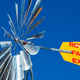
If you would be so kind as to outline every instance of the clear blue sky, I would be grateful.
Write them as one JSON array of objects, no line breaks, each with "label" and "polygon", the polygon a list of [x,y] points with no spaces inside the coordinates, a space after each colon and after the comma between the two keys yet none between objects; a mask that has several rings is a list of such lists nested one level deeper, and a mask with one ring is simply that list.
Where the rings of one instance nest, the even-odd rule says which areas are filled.
[{"label": "clear blue sky", "polygon": [[[36,33],[40,32],[40,31],[44,30],[46,31],[45,35],[42,39],[38,39],[34,41],[35,45],[50,47],[59,48],[62,42],[80,41],[80,0],[42,0],[41,4],[40,6],[44,5],[43,9],[36,19],[36,21],[39,20],[45,15],[46,19],[45,17],[44,23],[43,21],[36,29]],[[56,52],[44,50],[40,50],[40,51],[37,55],[33,56],[31,56],[33,64],[33,68],[34,80],[80,80],[80,66],[78,66],[74,64],[64,61],[62,57],[59,52]],[[13,21],[14,21],[16,17],[15,14],[15,8],[14,4],[15,2],[19,4],[19,5],[21,4],[21,0],[1,0],[0,3],[0,26],[2,26],[8,30],[9,32],[10,27],[8,23],[9,19],[8,19],[7,14],[8,12],[11,16]],[[0,27],[0,41],[3,40],[5,41],[7,39],[3,37],[3,31]],[[33,6],[36,0],[33,0],[32,6]],[[26,0],[26,5],[27,3],[27,1],[29,0]],[[20,10],[19,12],[20,15]],[[20,9],[20,7],[18,8]],[[27,9],[27,6],[26,7]],[[31,9],[32,11],[32,8]]]}]

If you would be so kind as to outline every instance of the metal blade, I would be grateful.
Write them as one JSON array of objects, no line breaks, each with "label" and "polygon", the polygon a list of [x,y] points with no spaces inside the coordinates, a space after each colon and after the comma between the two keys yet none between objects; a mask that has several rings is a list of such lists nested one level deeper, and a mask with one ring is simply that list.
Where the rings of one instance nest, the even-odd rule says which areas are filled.
[{"label": "metal blade", "polygon": [[5,50],[0,51],[0,60],[7,54],[9,54],[7,53],[11,51],[11,47],[8,47],[4,49]]},{"label": "metal blade", "polygon": [[12,42],[10,41],[0,41],[1,48],[6,47],[11,47],[12,46]]},{"label": "metal blade", "polygon": [[20,54],[16,55],[16,61],[12,63],[15,63],[16,65],[15,70],[16,72],[15,73],[16,79],[14,80],[23,80],[23,77],[24,73],[23,75],[22,63]]},{"label": "metal blade", "polygon": [[39,38],[42,38],[44,36],[45,32],[46,31],[43,31],[39,33],[27,38],[27,40]]},{"label": "metal blade", "polygon": [[9,18],[10,19],[9,24],[16,34],[16,31],[12,20],[9,14],[7,14]]},{"label": "metal blade", "polygon": [[45,15],[44,17],[33,26],[32,26],[28,32],[28,33],[41,23],[45,18]]},{"label": "metal blade", "polygon": [[30,7],[32,2],[32,0],[29,0],[28,8],[27,9],[24,19],[24,25],[26,20]]},{"label": "metal blade", "polygon": [[23,22],[23,16],[25,4],[25,0],[22,0],[21,5],[21,23],[20,21],[21,26],[19,30],[18,37],[20,33],[22,28]]},{"label": "metal blade", "polygon": [[38,7],[32,18],[32,19],[29,24],[27,28],[29,28],[29,27],[38,15],[42,9],[44,7],[39,8],[41,7]]},{"label": "metal blade", "polygon": [[14,38],[11,34],[2,27],[0,27],[4,30],[5,34],[4,32],[4,38],[6,36],[12,39],[13,41]]},{"label": "metal blade", "polygon": [[32,13],[34,13],[39,6],[42,0],[37,0],[33,9]]},{"label": "metal blade", "polygon": [[36,55],[39,51],[41,49],[37,46],[35,46],[27,44],[22,46],[32,55]]},{"label": "metal blade", "polygon": [[17,22],[18,24],[18,5],[19,4],[15,3],[16,14]]},{"label": "metal blade", "polygon": [[34,13],[40,4],[42,0],[37,0],[32,11],[32,13],[29,18],[26,24],[26,27],[29,22]]},{"label": "metal blade", "polygon": [[[32,26],[28,32],[27,31],[20,36],[21,39],[27,32],[27,36],[30,31],[31,31],[43,21],[44,21],[45,17],[44,15],[44,17],[33,26]],[[17,44],[16,48],[18,46]],[[15,48],[12,50],[13,51]],[[15,43],[14,42],[14,44],[15,44]]]},{"label": "metal blade", "polygon": [[25,0],[22,0],[21,5],[21,28],[22,26],[23,20],[23,16],[25,4]]},{"label": "metal blade", "polygon": [[[10,56],[7,60],[5,67],[3,70],[3,71],[0,75],[0,80],[2,80],[6,79],[6,76],[8,72],[8,70],[10,67],[8,66],[10,66],[12,61],[12,57]],[[10,52],[10,54],[11,54],[11,53]]]},{"label": "metal blade", "polygon": [[21,57],[22,65],[23,70],[29,70],[32,66],[31,58],[29,54],[25,54],[25,52],[23,50],[21,51],[20,52]]},{"label": "metal blade", "polygon": [[[20,37],[21,38],[26,34],[26,36],[23,38],[24,40],[28,34],[32,30],[37,26],[45,19],[45,16],[39,21],[29,29],[29,31],[27,31],[24,33]],[[27,34],[26,34],[27,33]]]}]

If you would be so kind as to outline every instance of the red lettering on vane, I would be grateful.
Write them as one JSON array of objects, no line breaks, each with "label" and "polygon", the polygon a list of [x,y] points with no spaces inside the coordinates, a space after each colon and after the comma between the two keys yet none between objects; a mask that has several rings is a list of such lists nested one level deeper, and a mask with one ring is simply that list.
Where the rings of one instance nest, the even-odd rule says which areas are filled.
[{"label": "red lettering on vane", "polygon": [[72,43],[73,42],[69,42],[69,46],[71,47]]},{"label": "red lettering on vane", "polygon": [[80,62],[79,58],[78,60],[77,58],[78,62],[79,64]]},{"label": "red lettering on vane", "polygon": [[80,55],[79,51],[72,50],[72,55],[80,56]]},{"label": "red lettering on vane", "polygon": [[72,55],[76,54],[76,51],[74,50],[72,50]]},{"label": "red lettering on vane", "polygon": [[75,58],[72,58],[72,62],[75,63],[79,64],[80,62],[80,60]]},{"label": "red lettering on vane", "polygon": [[74,43],[75,48],[78,48],[79,47],[77,43]]},{"label": "red lettering on vane", "polygon": [[76,58],[72,58],[72,62],[75,63],[76,63]]},{"label": "red lettering on vane", "polygon": [[79,51],[72,50],[72,55],[80,56],[80,55]]},{"label": "red lettering on vane", "polygon": [[80,56],[80,54],[78,50],[76,53],[76,57],[77,55]]},{"label": "red lettering on vane", "polygon": [[80,44],[71,42],[69,42],[69,46],[72,47],[79,48],[80,46]]}]

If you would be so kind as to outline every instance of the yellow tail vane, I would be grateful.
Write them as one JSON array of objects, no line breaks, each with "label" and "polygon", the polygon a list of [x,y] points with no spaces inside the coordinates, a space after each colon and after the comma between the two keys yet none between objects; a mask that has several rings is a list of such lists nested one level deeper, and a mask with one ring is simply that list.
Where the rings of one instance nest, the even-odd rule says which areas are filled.
[{"label": "yellow tail vane", "polygon": [[63,42],[60,48],[60,49],[65,50],[72,51],[72,54],[67,53],[63,52],[60,52],[60,53],[64,60],[75,64],[80,65],[80,42]]}]

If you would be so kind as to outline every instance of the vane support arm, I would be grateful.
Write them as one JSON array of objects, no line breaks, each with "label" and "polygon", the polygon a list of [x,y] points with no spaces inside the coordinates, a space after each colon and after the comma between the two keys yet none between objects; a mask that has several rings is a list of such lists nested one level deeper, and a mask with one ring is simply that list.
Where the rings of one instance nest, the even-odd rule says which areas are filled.
[{"label": "vane support arm", "polygon": [[68,53],[72,53],[72,51],[64,50],[53,48],[51,48],[39,46],[41,50],[42,49],[55,51]]}]

